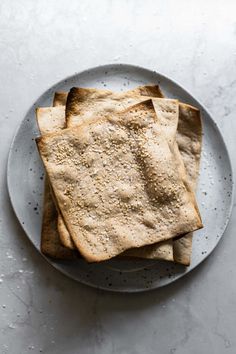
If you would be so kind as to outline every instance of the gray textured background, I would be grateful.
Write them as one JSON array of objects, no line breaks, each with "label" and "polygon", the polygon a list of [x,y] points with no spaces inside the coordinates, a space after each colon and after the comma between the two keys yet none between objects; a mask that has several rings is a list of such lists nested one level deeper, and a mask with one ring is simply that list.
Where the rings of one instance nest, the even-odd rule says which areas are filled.
[{"label": "gray textured background", "polygon": [[235,207],[228,229],[216,250],[200,267],[179,281],[165,288],[148,293],[129,295],[112,294],[94,290],[69,280],[50,267],[33,248],[18,225],[11,208],[6,188],[6,165],[9,146],[17,126],[32,103],[40,94],[56,82],[73,73],[95,65],[119,62],[135,64],[159,71],[180,83],[207,107],[219,125],[224,136],[235,168],[236,159],[233,155],[236,131],[236,1],[131,1],[61,1],[0,0],[0,118],[1,122],[0,137],[1,158],[0,229],[0,352],[14,354],[36,353],[61,354],[131,354],[148,353],[175,354],[236,353],[236,274]]}]

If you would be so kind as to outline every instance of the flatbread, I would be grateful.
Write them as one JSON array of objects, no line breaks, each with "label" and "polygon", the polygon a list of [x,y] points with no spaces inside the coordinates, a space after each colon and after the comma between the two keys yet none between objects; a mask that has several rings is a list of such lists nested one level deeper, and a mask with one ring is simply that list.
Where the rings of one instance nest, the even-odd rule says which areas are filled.
[{"label": "flatbread", "polygon": [[[41,127],[41,132],[45,133],[51,131],[57,130],[58,128],[62,129],[64,126],[64,107],[51,107],[45,108],[39,111],[38,118],[39,124]],[[130,256],[142,258],[148,258],[163,259],[173,261],[173,247],[170,241],[166,241],[158,244],[155,248],[150,248],[146,247],[142,250],[140,249],[134,250],[133,255],[131,251]],[[62,217],[59,211],[58,215],[57,228],[62,245],[73,250],[75,246],[72,240],[64,222]],[[160,89],[158,85],[148,85],[146,86],[140,86],[132,90],[122,94],[122,97],[131,97],[135,95],[146,94],[150,93],[150,95],[163,96]],[[60,106],[65,104],[67,97],[67,93],[61,92],[56,92],[54,98],[53,102],[54,106]],[[113,95],[112,91],[104,90],[103,92],[109,93]],[[101,92],[101,90],[93,89],[93,92]],[[83,89],[84,92],[88,91],[90,93],[91,89]],[[136,97],[136,102],[139,101]],[[173,132],[173,136],[176,134]],[[55,113],[53,116],[53,111]]]},{"label": "flatbread", "polygon": [[[117,112],[134,104],[147,99],[148,98],[140,95],[148,95],[156,97],[164,97],[158,85],[147,85],[145,86],[140,86],[130,91],[122,93],[117,93],[107,90],[102,90],[87,88],[72,88],[69,93],[67,101],[66,115],[67,126],[77,126],[89,120],[96,119],[98,115],[103,115],[110,112]],[[162,259],[170,261],[174,261],[172,241],[166,241],[153,246],[147,246],[142,249],[130,250],[123,255],[149,259]],[[173,118],[173,105],[176,105],[176,101],[166,100],[160,100],[156,105],[156,110],[158,114],[161,114],[162,121],[162,125],[165,131],[166,136],[168,136],[170,140],[171,145],[175,139],[178,119],[178,114]],[[69,241],[69,232],[66,232],[66,226],[63,229],[59,229],[61,238],[63,244],[69,246],[67,242]]]},{"label": "flatbread", "polygon": [[57,220],[57,214],[55,206],[51,196],[49,184],[46,178],[45,184],[44,201],[43,218],[41,236],[41,252],[50,257],[61,259],[72,259],[76,258],[76,252],[62,246],[60,242],[59,237],[57,230],[56,224]]},{"label": "flatbread", "polygon": [[137,247],[169,239],[182,234],[202,227],[200,218],[178,171],[174,157],[164,136],[160,124],[157,120],[152,101],[146,101],[115,115],[101,119],[93,123],[85,123],[77,127],[41,137],[37,141],[39,150],[51,182],[52,187],[65,222],[76,246],[84,257],[91,262],[96,262],[112,258],[128,248]]},{"label": "flatbread", "polygon": [[[97,117],[98,114],[102,114],[114,111],[119,111],[122,107],[139,102],[145,98],[141,98],[135,94],[149,95],[148,94],[158,97],[164,97],[158,86],[150,86],[139,87],[134,90],[131,95],[114,94],[107,90],[102,90],[82,88],[72,88],[69,93],[66,107],[67,125],[71,127],[76,126],[84,121],[93,119],[93,116]],[[156,112],[160,116],[165,135],[167,136],[176,158],[179,161],[178,166],[181,170],[182,175],[185,175],[185,182],[189,190],[193,190],[189,181],[192,177],[194,172],[197,173],[199,168],[199,159],[197,164],[195,154],[196,150],[190,149],[184,154],[184,148],[182,150],[184,161],[187,166],[191,160],[192,172],[188,166],[189,175],[186,175],[185,169],[183,165],[182,158],[175,141],[176,137],[176,122],[171,115],[166,117],[163,113],[168,112],[168,105],[165,104],[165,100],[160,100],[155,106]],[[173,247],[172,240],[161,244],[146,246],[144,249],[130,250],[124,254],[132,256],[155,259],[159,259],[174,260],[185,265],[189,265],[192,249],[190,241],[192,236],[186,235],[186,246],[184,250],[184,256],[182,257],[181,247],[178,247],[179,241],[176,242],[176,247]],[[181,122],[179,125],[180,132],[178,137],[181,137],[183,145],[191,146],[189,139],[186,139],[185,135],[191,136],[191,130],[194,131],[193,135],[200,130],[198,128],[201,124],[200,116],[193,116],[192,126],[190,131],[188,131],[189,127],[186,117],[186,115],[199,111],[193,107],[180,103],[180,108],[179,119]],[[201,135],[198,135],[198,147],[201,147]],[[180,242],[185,244],[185,240]],[[176,256],[173,254],[175,249]],[[200,154],[197,154],[199,158],[200,160]],[[170,114],[172,112],[170,106]],[[189,254],[187,262],[187,254]]]},{"label": "flatbread", "polygon": [[[45,133],[56,131],[59,129],[63,129],[65,124],[65,107],[59,107],[66,103],[67,93],[63,92],[56,92],[54,96],[53,105],[57,107],[49,107],[39,108],[37,112],[37,118],[39,127],[42,135],[47,134]],[[166,241],[164,242],[160,242],[155,248],[145,247],[142,250],[141,248],[133,251],[135,252],[130,252],[130,256],[142,258],[148,258],[163,259],[173,261],[173,247],[171,241]],[[70,236],[62,217],[59,211],[57,218],[57,225],[54,221],[51,227],[55,229],[57,227],[57,230],[53,230],[54,234],[59,234],[60,240],[62,245],[72,250],[76,249],[73,241]],[[151,85],[147,86],[140,86],[122,95],[132,95],[147,94],[159,96],[163,96],[160,89],[158,85]],[[57,211],[53,203],[50,203],[50,208],[53,209],[48,211],[51,215],[57,215]],[[50,199],[50,194],[45,198],[46,202],[49,197]],[[42,234],[42,243],[45,238]],[[49,207],[49,204],[47,204],[47,208],[43,208],[46,209]],[[175,135],[175,132],[172,133]]]},{"label": "flatbread", "polygon": [[[180,152],[184,162],[191,187],[194,189],[196,184],[198,173],[200,160],[202,132],[200,114],[199,110],[194,107],[180,103],[180,113],[177,136],[177,140],[180,150]],[[192,234],[181,237],[179,240],[173,240],[174,250],[174,258],[173,253],[172,240],[161,243],[159,243],[155,254],[153,254],[153,246],[149,246],[138,249],[139,257],[142,257],[141,253],[143,252],[143,258],[157,258],[171,260],[175,259],[176,262],[189,265],[190,263],[192,248]],[[134,91],[143,95],[150,95],[164,97],[158,86],[153,86],[137,87]],[[66,242],[66,246],[73,248],[74,246],[62,218],[59,215],[58,226],[60,230],[60,235],[63,235],[62,242]],[[58,105],[66,103],[67,93],[62,93],[60,94],[55,94],[54,104]],[[45,122],[52,117],[52,110],[45,121]],[[144,253],[142,249],[146,249]]]},{"label": "flatbread", "polygon": [[[48,133],[57,131],[65,128],[65,106],[62,105],[66,102],[67,93],[61,92],[56,92],[54,96],[53,105],[54,103],[55,107],[44,107],[36,109],[36,115],[39,128],[42,136]],[[59,213],[56,221],[52,223],[54,228],[57,224],[57,229],[62,245],[66,247],[71,249],[75,249],[72,241],[70,237],[68,237],[68,233],[64,225],[63,220]],[[49,206],[52,208],[52,203],[47,203],[47,199],[45,203],[48,209]],[[56,210],[52,211],[52,210],[48,212],[56,216]],[[45,238],[42,236],[42,241]]]},{"label": "flatbread", "polygon": [[179,103],[179,110],[180,118],[178,124],[176,139],[180,152],[184,162],[186,171],[189,178],[189,183],[194,190],[196,187],[196,183],[198,178],[201,153],[202,137],[202,126],[200,113],[199,109],[187,104]]},{"label": "flatbread", "polygon": [[[46,175],[45,184],[43,214],[42,226],[41,235],[41,251],[46,255],[53,258],[62,259],[72,259],[76,258],[78,252],[72,251],[62,245],[60,241],[59,235],[57,229],[57,211],[51,195],[49,183],[47,176]],[[52,131],[57,131],[64,128],[65,122],[64,116],[65,116],[65,107],[60,107],[52,108],[44,107],[36,109],[36,115],[39,128],[42,135],[46,134]]]},{"label": "flatbread", "polygon": [[149,85],[139,86],[132,90],[128,91],[129,92],[133,93],[134,95],[147,96],[159,98],[164,98],[164,96],[159,86],[160,85]]},{"label": "flatbread", "polygon": [[[195,191],[197,186],[197,181],[199,172],[202,144],[202,126],[201,117],[199,109],[187,104],[179,103],[179,118],[176,139],[181,156],[183,161],[187,176],[187,182],[192,190]],[[189,233],[179,238],[169,242],[173,243],[173,253],[174,261],[186,266],[190,265],[192,252],[192,241],[193,233]],[[157,94],[160,97],[164,97],[161,91],[155,90],[155,86],[153,89],[153,95]],[[149,92],[144,90],[142,92],[143,95],[149,96]]]},{"label": "flatbread", "polygon": [[[133,90],[128,91],[123,93],[117,93],[109,90],[105,90],[89,88],[73,87],[70,91],[67,98],[66,109],[66,125],[68,128],[77,126],[77,125],[87,121],[88,120],[93,119],[95,111],[97,116],[107,114],[118,112],[129,107],[130,106],[139,102],[146,99],[147,94],[150,93],[149,97],[157,97],[162,96],[159,86],[155,85],[149,86],[140,86]],[[156,95],[154,96],[155,91]]]},{"label": "flatbread", "polygon": [[68,93],[66,92],[55,92],[53,101],[53,105],[54,107],[59,106],[66,106],[67,97]]},{"label": "flatbread", "polygon": [[[56,107],[48,107],[38,108],[37,113],[37,120],[42,135],[59,130],[64,128],[65,122],[65,107],[61,107],[66,101],[67,97],[67,93],[63,92],[56,92],[54,96],[53,105]],[[54,236],[54,238],[48,237],[54,239],[60,237],[60,241],[63,246],[72,250],[76,249],[73,241],[71,238],[60,212],[57,212],[55,205],[52,203],[47,203],[48,199],[52,199],[50,196],[50,190],[47,185],[45,189],[48,193],[45,192],[45,204],[44,209],[46,210],[46,214],[54,215],[57,219],[57,230],[59,234]],[[142,249],[132,252],[128,255],[141,258],[148,258],[163,259],[173,261],[173,247],[171,241],[167,241],[165,242],[160,242],[154,251],[154,249],[147,246]],[[146,94],[150,91],[150,94],[157,92],[159,94],[161,89],[156,85],[151,86],[140,86],[131,91],[127,92],[129,94],[140,94],[138,93]],[[45,236],[43,227],[41,240],[44,245]],[[53,220],[51,226],[54,232],[55,230],[55,220]],[[48,226],[47,228],[47,235],[48,233]]]},{"label": "flatbread", "polygon": [[36,111],[36,117],[38,125],[41,135],[44,135],[48,133],[57,131],[65,128],[65,107],[63,106],[58,106],[56,107],[45,107],[37,108]]},{"label": "flatbread", "polygon": [[[131,105],[147,99],[147,97],[142,97],[139,95],[148,95],[156,97],[164,97],[158,85],[137,86],[135,89],[122,93],[116,93],[109,90],[105,90],[85,88],[74,88],[70,90],[68,102],[68,112],[72,113],[73,117],[77,113],[77,119],[73,124],[77,125],[81,124],[85,121],[96,119],[98,114],[104,115],[104,111],[112,112],[114,111],[118,111]],[[173,253],[173,248],[172,241],[167,241],[158,244],[154,247],[146,247],[143,249],[134,250],[129,252],[129,256],[132,256],[140,258],[161,259],[172,261],[174,260]],[[171,100],[165,102],[159,101],[157,109],[161,114],[160,110],[163,109],[164,115],[162,114],[163,122],[166,132],[172,140],[175,139],[178,118],[172,123],[170,122],[168,113],[171,113]],[[74,244],[67,229],[65,223],[64,226],[62,218],[59,214],[58,219],[58,230],[62,244],[69,248],[74,249]],[[167,102],[170,107],[167,109]]]},{"label": "flatbread", "polygon": [[[189,182],[191,187],[195,190],[196,178],[198,174],[201,149],[201,134],[202,136],[201,122],[199,110],[191,106],[180,103],[180,113],[177,137],[177,141],[180,148],[180,152],[186,168]],[[174,240],[174,260],[179,263],[189,265],[192,249],[192,235],[186,235],[182,240]],[[136,89],[136,93],[144,95],[164,97],[158,86],[146,86],[144,87],[140,87]],[[76,103],[78,100],[78,95],[85,95],[86,99],[92,96],[88,96],[88,89],[83,89],[81,90],[72,90],[71,95],[75,97],[72,108],[76,109],[77,111]],[[146,251],[141,253],[141,248],[138,252],[146,258],[159,258],[158,254],[153,253],[153,246],[145,247]],[[166,247],[170,248],[166,251],[164,248],[163,253],[165,259],[165,254],[168,255],[172,254],[172,249],[171,240]],[[94,89],[91,94],[96,103],[97,95],[97,90]],[[163,242],[163,246],[159,246],[158,250],[166,246]],[[108,91],[104,90],[102,95],[105,95]],[[168,258],[172,261],[172,255]],[[85,101],[82,97],[82,103]],[[66,235],[66,227],[64,231]],[[161,259],[163,257],[161,251]],[[73,115],[73,109],[72,110]]]},{"label": "flatbread", "polygon": [[[196,190],[199,171],[200,159],[201,155],[202,139],[202,126],[201,122],[200,111],[194,107],[189,105],[180,103],[180,116],[176,138],[179,149],[184,163],[190,186],[193,190]],[[175,262],[180,263],[187,266],[190,265],[191,260],[192,248],[192,238],[194,234],[190,233],[176,240],[174,240],[173,245],[174,258]]]},{"label": "flatbread", "polygon": [[[175,129],[174,120],[168,122],[168,120],[163,114],[168,106],[159,111],[158,110],[158,105],[159,99],[153,99],[156,112],[159,116],[165,136],[168,138],[170,148],[172,151],[177,164],[178,169],[183,179],[185,185],[200,217],[200,214],[197,206],[195,202],[195,197],[193,192],[196,188],[200,161],[201,149],[201,142],[202,134],[200,113],[199,110],[192,106],[181,103],[179,104],[180,112],[179,111],[180,119],[178,126],[177,140],[176,142],[174,133]],[[176,239],[168,241],[170,242],[173,249],[173,253],[174,261],[187,266],[190,264],[192,251],[192,239],[193,233],[189,233]],[[158,254],[159,248],[156,249],[155,245],[150,245],[140,249],[127,250],[126,255],[136,255],[140,257],[139,253],[143,252],[146,258],[155,258],[156,254]],[[181,150],[180,151],[177,143],[178,142]],[[165,242],[163,242],[163,247],[165,247]],[[167,250],[165,255],[168,255]],[[163,100],[163,105],[165,101]]]}]

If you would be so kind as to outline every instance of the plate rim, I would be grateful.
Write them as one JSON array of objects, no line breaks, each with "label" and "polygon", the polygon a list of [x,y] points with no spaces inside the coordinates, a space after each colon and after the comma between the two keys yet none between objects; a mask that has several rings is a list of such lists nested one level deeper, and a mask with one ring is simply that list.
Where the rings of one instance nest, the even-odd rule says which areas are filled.
[{"label": "plate rim", "polygon": [[[89,286],[95,289],[118,293],[138,293],[150,291],[170,285],[174,283],[193,270],[206,260],[213,252],[218,245],[228,226],[232,212],[233,206],[235,189],[234,180],[234,172],[230,155],[228,148],[223,135],[216,121],[214,120],[209,112],[199,99],[197,99],[181,85],[176,81],[173,80],[156,70],[154,70],[144,67],[127,63],[110,63],[108,64],[104,64],[86,68],[58,81],[54,84],[43,91],[25,112],[23,118],[17,126],[10,144],[7,160],[6,175],[7,189],[10,202],[17,220],[30,242],[37,251],[47,262],[52,267],[64,275],[83,285]],[[21,223],[20,218],[14,204],[11,191],[10,176],[10,167],[14,144],[25,118],[35,105],[40,98],[50,90],[52,90],[67,80],[68,81],[79,75],[84,74],[93,70],[114,68],[115,67],[125,67],[137,70],[141,70],[156,74],[162,79],[169,82],[172,85],[174,85],[181,89],[185,94],[190,95],[192,99],[196,102],[199,108],[206,112],[216,129],[221,138],[228,160],[231,177],[231,191],[230,202],[225,221],[225,223],[221,229],[220,236],[217,240],[212,250],[197,264],[187,272],[182,273],[176,278],[172,282],[156,287],[132,289],[115,289],[93,284],[85,280],[81,281],[73,277],[65,270],[58,267],[57,264],[41,252],[41,250],[36,247],[26,231],[23,223]]]}]

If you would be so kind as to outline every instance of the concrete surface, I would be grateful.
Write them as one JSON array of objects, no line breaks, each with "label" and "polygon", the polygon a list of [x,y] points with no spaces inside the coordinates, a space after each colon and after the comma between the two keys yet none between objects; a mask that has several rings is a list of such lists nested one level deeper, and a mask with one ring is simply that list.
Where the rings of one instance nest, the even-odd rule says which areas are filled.
[{"label": "concrete surface", "polygon": [[134,64],[157,70],[180,83],[207,107],[221,128],[230,152],[234,168],[236,167],[235,143],[236,127],[236,8],[235,1],[138,1],[132,0],[58,1],[2,0],[0,6],[0,115],[1,122],[0,137],[1,159],[0,196],[0,352],[4,354],[46,353],[51,354],[134,354],[145,353],[181,354],[236,353],[236,257],[236,243],[235,239],[236,215],[235,207],[228,229],[216,250],[201,266],[184,278],[165,288],[147,293],[131,295],[112,294],[88,288],[68,279],[49,266],[34,249],[22,231],[11,208],[6,187],[6,165],[9,146],[17,126],[32,103],[40,94],[56,82],[77,71],[100,64],[119,62]]}]

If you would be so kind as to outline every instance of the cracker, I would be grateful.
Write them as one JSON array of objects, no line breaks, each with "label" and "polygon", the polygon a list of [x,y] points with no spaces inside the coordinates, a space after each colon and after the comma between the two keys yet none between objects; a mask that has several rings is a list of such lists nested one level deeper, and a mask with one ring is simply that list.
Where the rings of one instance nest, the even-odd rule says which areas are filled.
[{"label": "cracker", "polygon": [[[54,203],[51,194],[48,178],[46,176],[45,183],[43,214],[41,236],[41,252],[48,256],[59,259],[75,259],[77,252],[70,250],[62,245],[60,241],[59,235],[57,229],[57,216],[58,214]],[[64,128],[65,122],[64,115],[65,117],[65,107],[58,107],[54,108],[50,107],[44,107],[36,109],[36,115],[39,128],[41,134],[46,134],[52,131],[57,131]]]},{"label": "cracker", "polygon": [[[196,190],[199,171],[202,143],[202,125],[201,120],[200,111],[194,107],[186,104],[180,103],[180,116],[176,138],[180,153],[182,157],[186,171],[187,175],[188,182],[190,186],[193,190]],[[192,240],[193,234],[189,233],[173,242],[173,246],[174,258],[175,262],[182,264],[187,266],[190,265],[192,252]]]},{"label": "cracker", "polygon": [[111,258],[125,250],[134,247],[138,247],[169,239],[182,234],[202,227],[201,221],[175,164],[175,160],[156,117],[152,101],[146,101],[129,109],[122,113],[101,119],[93,123],[85,123],[78,127],[51,134],[38,139],[38,147],[47,171],[59,206],[68,229],[76,246],[84,257],[89,261],[100,261]]},{"label": "cracker", "polygon": [[[64,113],[65,107],[58,107],[65,104],[67,97],[67,93],[63,92],[56,92],[54,96],[53,104],[57,108],[51,107],[38,108],[37,115],[38,123],[42,135],[52,131],[56,131],[59,129],[63,129],[65,124],[65,115]],[[170,241],[165,241],[167,242],[162,242],[157,245],[154,250],[153,248],[144,247],[144,249],[138,249],[130,252],[130,256],[145,258],[153,258],[158,259],[173,260],[173,247]],[[48,203],[46,209],[49,208],[48,212],[58,218],[57,224],[53,221],[51,225],[52,231],[55,235],[59,233],[60,240],[62,245],[73,250],[75,247],[66,226],[60,213],[57,214],[56,208],[54,207],[53,203]],[[123,96],[127,95],[131,96],[140,94],[144,95],[163,96],[160,89],[158,85],[151,85],[147,86],[140,86],[134,89],[123,94]],[[50,193],[45,198],[45,202],[50,197]],[[45,237],[42,233],[42,244],[44,241]],[[84,89],[89,91],[91,89]],[[44,227],[42,231],[44,233]],[[55,229],[57,225],[57,230]],[[50,240],[50,234],[49,237]]]},{"label": "cracker", "polygon": [[[132,90],[122,93],[117,93],[107,90],[84,88],[74,88],[70,91],[69,98],[67,103],[68,109],[73,115],[77,114],[77,118],[73,124],[77,125],[82,123],[84,121],[96,119],[98,113],[100,114],[104,114],[104,109],[110,111],[108,112],[118,111],[130,105],[147,99],[147,97],[141,97],[140,95],[146,95],[157,97],[164,97],[158,85],[147,85],[145,86],[139,86]],[[168,240],[166,243],[162,242],[154,247],[147,247],[143,250],[139,249],[135,250],[129,252],[129,256],[133,256],[141,258],[162,259],[172,261],[174,260],[173,255],[173,246]],[[63,222],[62,218],[59,214],[58,219],[58,230],[62,244],[69,248],[73,249],[74,245],[66,226]],[[173,139],[175,136],[177,125],[177,116],[174,124],[169,122],[164,114],[163,121],[163,126],[165,126],[166,132]],[[168,117],[168,109],[171,113],[171,107],[166,107],[167,103],[171,106],[172,101],[164,102],[160,101],[157,107],[158,113],[163,107],[166,112]],[[93,100],[92,105],[88,104],[89,100]]]}]

